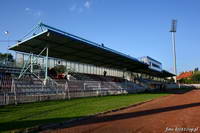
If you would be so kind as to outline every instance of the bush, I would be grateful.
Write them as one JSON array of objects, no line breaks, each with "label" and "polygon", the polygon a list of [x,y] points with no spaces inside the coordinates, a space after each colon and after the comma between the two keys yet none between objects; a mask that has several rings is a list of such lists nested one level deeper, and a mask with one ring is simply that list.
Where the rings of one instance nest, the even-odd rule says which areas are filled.
[{"label": "bush", "polygon": [[195,72],[193,75],[192,74],[191,80],[196,83],[200,83],[200,71]]},{"label": "bush", "polygon": [[57,74],[61,74],[67,72],[67,70],[65,66],[63,65],[58,65],[54,67],[54,71],[55,70]]}]

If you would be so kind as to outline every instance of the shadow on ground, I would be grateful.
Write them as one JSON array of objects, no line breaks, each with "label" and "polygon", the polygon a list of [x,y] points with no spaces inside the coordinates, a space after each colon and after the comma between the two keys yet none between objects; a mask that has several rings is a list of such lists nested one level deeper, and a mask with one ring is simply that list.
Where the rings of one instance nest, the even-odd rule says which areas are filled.
[{"label": "shadow on ground", "polygon": [[36,124],[38,128],[40,124],[41,125],[42,125],[58,122],[67,121],[68,119],[72,119],[70,118],[51,118],[53,119],[49,119],[35,120],[30,120],[16,121],[1,123],[0,124],[0,132],[12,132],[10,131],[25,132],[23,131],[27,128],[33,127],[36,127]]},{"label": "shadow on ground", "polygon": [[156,94],[183,94],[188,92],[194,90],[194,88],[177,88],[173,89],[162,89],[150,90],[146,90],[145,93]]},{"label": "shadow on ground", "polygon": [[172,111],[184,109],[194,107],[199,107],[200,105],[199,101],[198,103],[185,104],[183,105],[173,106],[160,108],[148,110],[139,111],[135,112],[125,113],[113,115],[101,116],[95,116],[91,118],[81,121],[74,122],[69,124],[62,128],[76,127],[75,126],[83,125],[87,125],[97,123],[112,121],[126,119],[138,117],[149,115],[153,115],[154,114],[167,112]]}]

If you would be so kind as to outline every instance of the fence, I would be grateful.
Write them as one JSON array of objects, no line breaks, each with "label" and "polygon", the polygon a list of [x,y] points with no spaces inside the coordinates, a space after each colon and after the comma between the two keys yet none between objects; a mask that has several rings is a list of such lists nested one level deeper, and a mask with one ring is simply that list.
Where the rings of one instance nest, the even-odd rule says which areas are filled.
[{"label": "fence", "polygon": [[55,81],[51,79],[50,78],[44,86],[43,82],[36,78],[32,78],[30,79],[26,78],[22,79],[18,80],[19,79],[12,79],[12,81],[9,89],[7,88],[5,92],[1,86],[0,97],[0,105],[16,104],[23,103],[33,102],[44,101],[52,100],[67,99],[77,98],[84,97],[99,96],[114,95],[125,94],[129,92],[134,93],[144,91],[144,88],[133,83],[126,83],[112,82],[90,81],[82,81],[78,80],[70,81],[66,82],[66,80]]}]

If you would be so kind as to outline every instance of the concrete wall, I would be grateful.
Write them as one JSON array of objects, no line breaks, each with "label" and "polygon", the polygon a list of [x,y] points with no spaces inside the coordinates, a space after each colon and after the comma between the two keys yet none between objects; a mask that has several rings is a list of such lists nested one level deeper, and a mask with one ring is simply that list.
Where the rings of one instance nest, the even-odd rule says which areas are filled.
[{"label": "concrete wall", "polygon": [[186,87],[199,88],[200,88],[200,84],[181,84],[181,86]]}]

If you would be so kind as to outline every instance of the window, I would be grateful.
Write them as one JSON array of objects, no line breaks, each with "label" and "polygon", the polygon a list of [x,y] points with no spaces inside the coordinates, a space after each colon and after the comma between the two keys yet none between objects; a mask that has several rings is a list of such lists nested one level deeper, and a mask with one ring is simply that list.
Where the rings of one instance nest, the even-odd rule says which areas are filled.
[{"label": "window", "polygon": [[151,63],[153,67],[160,68],[160,66],[156,64],[152,63]]}]

